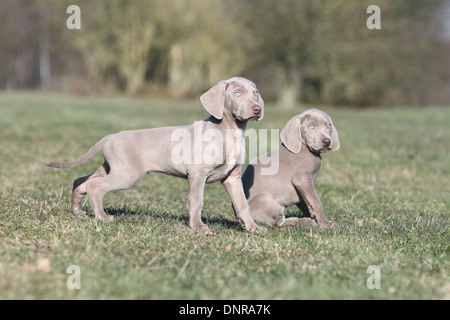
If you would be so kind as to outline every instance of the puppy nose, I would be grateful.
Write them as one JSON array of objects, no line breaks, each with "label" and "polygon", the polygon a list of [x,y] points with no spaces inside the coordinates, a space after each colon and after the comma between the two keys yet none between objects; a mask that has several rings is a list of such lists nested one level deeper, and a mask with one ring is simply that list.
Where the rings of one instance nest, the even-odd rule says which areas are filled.
[{"label": "puppy nose", "polygon": [[324,138],[322,141],[324,146],[327,147],[329,147],[331,143],[331,140],[328,138]]},{"label": "puppy nose", "polygon": [[259,115],[261,112],[261,107],[258,105],[254,105],[252,108],[253,112],[255,115]]}]

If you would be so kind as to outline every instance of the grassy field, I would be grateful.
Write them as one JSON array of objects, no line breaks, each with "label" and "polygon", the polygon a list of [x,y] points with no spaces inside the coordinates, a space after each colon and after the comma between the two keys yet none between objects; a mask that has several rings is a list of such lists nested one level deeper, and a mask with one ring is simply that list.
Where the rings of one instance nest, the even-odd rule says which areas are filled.
[{"label": "grassy field", "polygon": [[[268,229],[267,233],[249,234],[236,223],[229,199],[220,183],[206,186],[203,218],[214,234],[188,229],[185,208],[188,187],[187,181],[159,174],[146,175],[133,189],[110,193],[105,198],[105,211],[116,216],[114,224],[97,223],[92,217],[76,217],[70,214],[70,194],[73,180],[97,169],[102,160],[100,156],[80,167],[69,170],[55,170],[44,166],[41,162],[71,160],[82,154],[101,137],[120,130],[188,124],[207,116],[199,102],[157,99],[91,98],[25,93],[1,93],[0,103],[0,299],[450,299],[449,265],[450,162],[448,142],[450,138],[450,108],[406,108],[355,110],[322,108],[331,115],[340,135],[341,151],[325,153],[317,188],[328,218],[340,225],[334,229],[316,229],[300,228]],[[247,128],[282,128],[291,117],[304,109],[281,111],[267,104],[264,118],[260,123],[251,122]],[[380,289],[368,289],[367,284],[369,266],[378,266],[380,273]],[[80,272],[80,289],[68,289],[67,281],[73,274],[66,271],[73,264]],[[287,214],[299,215],[293,207]]]}]

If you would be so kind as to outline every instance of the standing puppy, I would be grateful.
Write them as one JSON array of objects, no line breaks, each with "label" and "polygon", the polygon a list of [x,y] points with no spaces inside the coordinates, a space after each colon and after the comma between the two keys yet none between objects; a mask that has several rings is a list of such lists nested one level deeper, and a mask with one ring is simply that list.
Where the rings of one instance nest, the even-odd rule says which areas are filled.
[{"label": "standing puppy", "polygon": [[[256,164],[250,164],[244,173],[243,178],[244,191],[248,200],[252,215],[255,220],[271,226],[292,225],[334,225],[325,216],[322,204],[315,190],[315,183],[318,176],[322,161],[321,154],[329,150],[337,151],[340,145],[337,131],[328,115],[318,109],[309,109],[299,115],[295,116],[286,124],[281,133],[282,145],[277,149],[262,157],[279,157],[279,169],[274,175],[261,175],[261,170],[264,166],[258,157]],[[309,217],[305,218],[290,217],[286,219],[284,215],[284,209],[295,204]]]},{"label": "standing puppy", "polygon": [[92,174],[76,179],[73,186],[71,207],[74,214],[83,214],[81,203],[83,196],[87,194],[90,203],[97,219],[111,222],[113,218],[104,212],[102,201],[105,194],[111,191],[131,188],[145,173],[158,172],[187,179],[189,183],[189,191],[187,207],[190,227],[205,230],[209,228],[201,221],[201,213],[203,205],[203,195],[205,183],[221,181],[232,201],[238,221],[244,224],[247,231],[254,231],[259,229],[252,218],[244,195],[240,173],[245,153],[244,131],[248,120],[262,120],[264,103],[254,83],[244,78],[236,77],[219,83],[201,96],[201,103],[211,115],[208,119],[186,126],[124,131],[104,137],[85,154],[76,160],[61,163],[48,161],[45,165],[56,168],[73,168],[88,161],[101,151],[104,159],[102,166]]}]

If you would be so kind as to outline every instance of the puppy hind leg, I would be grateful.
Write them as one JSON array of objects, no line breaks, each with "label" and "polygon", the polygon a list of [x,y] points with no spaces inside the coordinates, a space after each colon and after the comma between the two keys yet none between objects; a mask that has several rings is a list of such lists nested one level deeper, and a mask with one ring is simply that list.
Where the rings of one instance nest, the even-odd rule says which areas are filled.
[{"label": "puppy hind leg", "polygon": [[284,212],[284,206],[280,205],[279,203],[272,195],[263,193],[256,196],[249,202],[250,211],[252,216],[255,221],[263,223],[270,226],[279,226],[283,225],[285,221]]},{"label": "puppy hind leg", "polygon": [[103,198],[108,192],[116,190],[123,190],[128,189],[135,185],[137,181],[141,178],[144,173],[132,172],[126,171],[130,169],[117,168],[115,171],[111,170],[109,174],[105,176],[97,178],[88,182],[86,185],[86,189],[89,201],[95,214],[95,218],[101,220],[108,222],[113,221],[114,217],[106,214],[103,208]]},{"label": "puppy hind leg", "polygon": [[101,167],[95,172],[89,175],[79,178],[74,181],[72,193],[71,205],[71,209],[73,214],[81,215],[86,214],[81,207],[81,203],[83,198],[87,192],[86,188],[87,182],[91,181],[98,178],[106,176],[110,170],[108,163],[105,161]]},{"label": "puppy hind leg", "polygon": [[81,177],[79,178],[74,181],[72,193],[71,204],[71,209],[73,214],[78,215],[82,215],[86,214],[86,212],[82,210],[81,205],[82,200],[86,192],[85,184],[91,175],[87,175],[89,176]]}]

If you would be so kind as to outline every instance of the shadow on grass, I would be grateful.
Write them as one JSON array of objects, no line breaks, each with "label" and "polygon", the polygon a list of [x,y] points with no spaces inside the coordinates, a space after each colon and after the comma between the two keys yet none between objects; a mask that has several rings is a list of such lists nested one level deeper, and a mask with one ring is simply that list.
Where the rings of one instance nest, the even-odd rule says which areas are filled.
[{"label": "shadow on grass", "polygon": [[[182,215],[178,214],[173,214],[169,212],[165,211],[145,210],[139,210],[133,209],[126,206],[118,208],[105,208],[105,212],[110,215],[117,217],[136,216],[148,216],[153,218],[167,220],[183,222],[189,228],[189,217],[185,214]],[[231,221],[225,218],[202,217],[202,221],[209,226],[214,225],[219,225],[227,228],[241,230],[244,228],[236,221]]]}]

